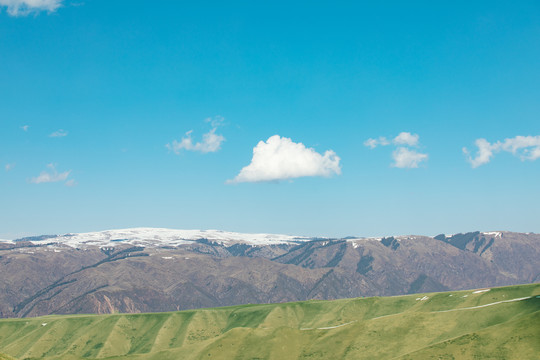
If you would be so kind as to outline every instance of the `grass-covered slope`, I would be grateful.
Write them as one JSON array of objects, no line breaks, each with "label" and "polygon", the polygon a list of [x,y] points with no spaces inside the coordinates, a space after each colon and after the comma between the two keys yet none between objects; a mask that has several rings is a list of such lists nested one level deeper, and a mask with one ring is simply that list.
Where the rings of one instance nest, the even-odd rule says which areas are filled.
[{"label": "grass-covered slope", "polygon": [[21,359],[45,358],[50,359],[276,359],[495,359],[537,359],[540,352],[540,284],[492,288],[489,292],[468,291],[437,293],[383,298],[368,298],[261,305],[251,305],[167,313],[119,315],[76,315],[0,320],[0,352]]}]

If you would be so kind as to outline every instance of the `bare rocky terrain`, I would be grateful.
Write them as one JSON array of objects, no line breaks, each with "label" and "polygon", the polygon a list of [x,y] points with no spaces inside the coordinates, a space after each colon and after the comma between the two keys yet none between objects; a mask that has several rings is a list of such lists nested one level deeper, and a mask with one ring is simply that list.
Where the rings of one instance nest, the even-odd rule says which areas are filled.
[{"label": "bare rocky terrain", "polygon": [[[84,245],[63,242],[66,237],[43,236],[0,243],[0,317],[25,317],[52,314],[95,313],[132,313],[170,311],[251,303],[270,303],[316,299],[332,299],[367,296],[385,296],[438,291],[469,289],[540,282],[540,235],[506,232],[471,232],[449,236],[406,236],[381,238],[313,239],[289,238],[285,241],[249,241],[249,236],[244,236],[241,241],[219,241],[219,234],[210,238],[192,238],[178,242],[154,241],[151,245],[141,246],[124,239],[108,239],[108,245],[90,242]],[[84,239],[84,233],[77,237]]]}]

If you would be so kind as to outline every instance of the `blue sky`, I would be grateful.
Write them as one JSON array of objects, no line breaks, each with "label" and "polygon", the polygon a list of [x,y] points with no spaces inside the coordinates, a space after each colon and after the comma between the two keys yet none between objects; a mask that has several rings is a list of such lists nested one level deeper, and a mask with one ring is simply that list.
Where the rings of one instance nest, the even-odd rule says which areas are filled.
[{"label": "blue sky", "polygon": [[143,226],[328,236],[454,233],[477,230],[507,230],[540,233],[540,100],[540,5],[537,1],[503,2],[389,2],[367,3],[334,1],[302,2],[202,2],[188,5],[174,2],[23,0],[0,0],[0,239],[32,234],[79,232]]}]

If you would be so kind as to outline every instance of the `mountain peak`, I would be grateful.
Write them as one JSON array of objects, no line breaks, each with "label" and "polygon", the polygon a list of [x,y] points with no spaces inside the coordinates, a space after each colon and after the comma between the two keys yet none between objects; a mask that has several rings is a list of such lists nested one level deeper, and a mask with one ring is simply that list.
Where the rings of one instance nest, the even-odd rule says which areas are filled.
[{"label": "mountain peak", "polygon": [[160,228],[137,227],[139,228],[114,229],[94,232],[78,233],[69,233],[62,235],[47,236],[41,240],[41,237],[23,238],[28,241],[40,241],[44,240],[71,247],[102,246],[115,246],[121,244],[127,244],[135,246],[153,247],[164,246],[176,246],[193,242],[199,240],[204,239],[225,244],[244,243],[248,243],[254,245],[266,245],[279,244],[312,240],[308,237],[277,234],[255,233],[257,234],[246,233],[241,233],[218,230],[188,230]]}]

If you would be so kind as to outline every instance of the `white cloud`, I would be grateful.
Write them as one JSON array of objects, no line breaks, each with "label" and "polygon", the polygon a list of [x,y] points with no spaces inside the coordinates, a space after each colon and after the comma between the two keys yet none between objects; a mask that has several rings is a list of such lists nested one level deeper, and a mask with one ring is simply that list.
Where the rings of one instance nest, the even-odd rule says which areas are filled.
[{"label": "white cloud", "polygon": [[535,160],[539,158],[540,158],[540,146],[532,149],[528,152],[528,156],[527,159],[533,161],[531,160]]},{"label": "white cloud", "polygon": [[70,179],[66,181],[65,186],[72,187],[78,184],[77,183],[74,179]]},{"label": "white cloud", "polygon": [[520,157],[521,160],[530,160],[532,161],[540,158],[540,136],[515,136],[517,137],[505,139],[504,143],[502,143],[502,149]]},{"label": "white cloud", "polygon": [[[30,179],[30,182],[35,184],[55,182],[61,182],[66,180],[72,171],[70,170],[64,172],[58,173],[54,164],[48,164],[47,167],[50,170],[46,171],[43,171],[36,177]],[[68,180],[69,183],[72,180]]]},{"label": "white cloud", "polygon": [[64,137],[68,135],[68,132],[62,129],[60,129],[50,134],[49,137]]},{"label": "white cloud", "polygon": [[392,140],[395,145],[400,145],[417,146],[418,144],[419,139],[419,135],[415,134],[412,134],[408,132],[402,132]]},{"label": "white cloud", "polygon": [[175,154],[179,154],[181,150],[196,151],[203,153],[215,152],[219,150],[223,141],[225,141],[225,137],[216,133],[217,128],[224,123],[224,118],[220,116],[217,116],[205,119],[205,122],[212,124],[212,128],[208,133],[203,134],[202,141],[195,143],[194,144],[191,135],[193,131],[189,130],[181,140],[182,141],[173,140],[170,144],[166,144],[166,146],[169,150],[174,152]]},{"label": "white cloud", "polygon": [[[29,126],[30,125],[25,125],[21,126],[21,129],[26,132],[27,130],[28,132]],[[0,0],[1,1],[3,0]]]},{"label": "white cloud", "polygon": [[372,138],[367,139],[364,143],[365,146],[373,149],[378,146],[386,146],[391,144],[398,145],[417,146],[419,141],[419,135],[415,134],[411,134],[410,132],[402,132],[394,138],[393,138],[391,142],[385,137],[380,137],[376,139]]},{"label": "white cloud", "polygon": [[402,168],[418,168],[419,163],[428,159],[428,155],[403,147],[399,147],[392,153],[392,157],[394,161],[392,165],[393,167]]},{"label": "white cloud", "polygon": [[304,144],[294,142],[289,138],[281,137],[278,135],[273,135],[266,142],[260,141],[253,149],[253,156],[250,164],[246,167],[242,168],[240,172],[233,180],[229,180],[228,183],[252,182],[275,181],[310,176],[321,176],[328,177],[334,174],[341,174],[340,159],[332,150],[328,150],[322,155],[318,153],[312,148],[306,148]]},{"label": "white cloud", "polygon": [[472,167],[475,168],[484,164],[488,163],[490,161],[494,151],[498,151],[498,145],[493,145],[489,143],[486,139],[480,138],[475,141],[475,145],[479,148],[474,159],[470,154],[467,148],[462,149]]},{"label": "white cloud", "polygon": [[173,140],[171,144],[167,144],[166,147],[170,150],[177,154],[181,153],[181,150],[196,151],[203,153],[215,152],[219,150],[221,146],[221,144],[225,139],[222,135],[216,134],[216,128],[212,128],[208,133],[203,134],[203,138],[201,142],[193,143],[191,136],[192,132],[191,130],[187,132],[180,142]]},{"label": "white cloud", "polygon": [[225,120],[223,117],[218,115],[219,116],[210,117],[205,119],[204,121],[208,123],[210,123],[213,128],[216,128],[223,125]]},{"label": "white cloud", "polygon": [[406,147],[417,147],[419,144],[419,135],[408,132],[402,132],[390,141],[385,137],[380,137],[377,139],[371,138],[365,141],[364,145],[372,149],[380,145],[381,146],[393,145],[397,147],[392,153],[392,157],[394,161],[391,165],[392,167],[403,168],[418,168],[419,163],[428,159],[428,155],[408,148]]},{"label": "white cloud", "polygon": [[372,138],[368,138],[364,143],[364,146],[369,147],[372,149],[376,147],[378,144],[377,140]]},{"label": "white cloud", "polygon": [[15,166],[15,164],[13,163],[9,163],[5,165],[5,171],[8,172],[14,168]]},{"label": "white cloud", "polygon": [[540,136],[517,136],[513,138],[506,138],[503,142],[499,141],[492,143],[488,142],[486,139],[480,138],[474,142],[478,149],[474,158],[471,156],[467,148],[463,147],[463,151],[472,167],[475,168],[490,162],[491,158],[497,153],[501,151],[508,152],[518,157],[523,161],[528,160],[533,161],[540,158]]},{"label": "white cloud", "polygon": [[12,16],[25,16],[35,12],[46,11],[50,13],[55,11],[62,6],[63,0],[0,0],[0,6],[7,7],[7,13]]},{"label": "white cloud", "polygon": [[373,149],[378,146],[380,145],[383,146],[389,145],[390,143],[387,138],[383,137],[379,137],[378,139],[370,138],[364,142],[364,145]]}]

